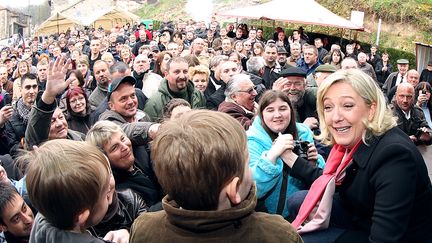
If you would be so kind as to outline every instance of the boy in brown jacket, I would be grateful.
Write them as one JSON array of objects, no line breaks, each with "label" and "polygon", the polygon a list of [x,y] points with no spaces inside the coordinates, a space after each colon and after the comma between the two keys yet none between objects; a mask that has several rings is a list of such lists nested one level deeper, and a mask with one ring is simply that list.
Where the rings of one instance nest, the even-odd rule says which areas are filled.
[{"label": "boy in brown jacket", "polygon": [[152,145],[152,154],[156,174],[162,187],[167,194],[162,202],[164,211],[144,214],[137,218],[132,227],[130,242],[303,242],[292,226],[280,216],[254,212],[256,204],[256,189],[250,173],[246,134],[240,124],[233,118],[226,114],[212,111],[199,110],[186,113],[162,125],[158,134]]}]

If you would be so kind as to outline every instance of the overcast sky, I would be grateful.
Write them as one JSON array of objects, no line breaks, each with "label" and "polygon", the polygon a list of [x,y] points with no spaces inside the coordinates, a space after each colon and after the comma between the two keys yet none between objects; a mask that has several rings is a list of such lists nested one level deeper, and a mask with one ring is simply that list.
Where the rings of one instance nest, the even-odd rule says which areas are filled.
[{"label": "overcast sky", "polygon": [[0,0],[0,5],[10,7],[14,7],[18,8],[23,7],[27,7],[30,2],[31,4],[32,5],[36,5],[44,2],[44,0],[8,0]]}]

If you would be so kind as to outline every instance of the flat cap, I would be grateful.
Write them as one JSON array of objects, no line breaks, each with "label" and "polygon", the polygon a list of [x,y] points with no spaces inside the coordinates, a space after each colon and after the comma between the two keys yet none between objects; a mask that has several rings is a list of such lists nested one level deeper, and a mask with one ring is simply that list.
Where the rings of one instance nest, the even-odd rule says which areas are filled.
[{"label": "flat cap", "polygon": [[318,66],[315,71],[316,72],[320,72],[333,73],[337,71],[336,67],[330,64],[323,64],[319,66]]},{"label": "flat cap", "polygon": [[397,62],[397,64],[409,64],[409,61],[406,59],[398,59]]},{"label": "flat cap", "polygon": [[280,46],[277,48],[277,53],[280,54],[288,54],[288,53],[284,47]]},{"label": "flat cap", "polygon": [[300,68],[296,67],[288,67],[290,68],[283,69],[279,74],[279,76],[283,77],[287,77],[292,76],[302,77],[306,78],[306,72]]}]

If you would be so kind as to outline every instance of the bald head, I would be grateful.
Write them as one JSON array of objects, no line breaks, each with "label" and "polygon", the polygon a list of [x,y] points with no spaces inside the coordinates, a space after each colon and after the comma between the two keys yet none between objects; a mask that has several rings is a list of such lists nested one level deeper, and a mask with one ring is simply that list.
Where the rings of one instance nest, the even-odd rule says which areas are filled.
[{"label": "bald head", "polygon": [[356,60],[352,58],[348,57],[344,59],[343,60],[341,63],[341,69],[347,70],[350,69],[358,69],[358,64]]},{"label": "bald head", "polygon": [[409,112],[414,102],[414,87],[409,83],[402,83],[397,86],[396,93],[396,102],[399,108],[405,112]]}]

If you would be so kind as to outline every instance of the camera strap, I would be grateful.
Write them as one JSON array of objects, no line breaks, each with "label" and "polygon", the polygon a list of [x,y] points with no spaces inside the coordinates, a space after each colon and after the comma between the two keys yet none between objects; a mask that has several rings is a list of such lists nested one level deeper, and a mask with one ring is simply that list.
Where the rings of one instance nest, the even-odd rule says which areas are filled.
[{"label": "camera strap", "polygon": [[290,168],[285,164],[287,163],[283,163],[283,175],[279,198],[277,206],[276,214],[281,215],[282,215],[283,211],[285,207],[286,201],[286,194],[288,185],[288,177]]}]

